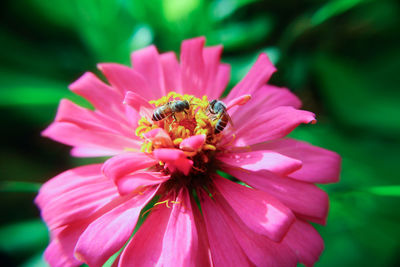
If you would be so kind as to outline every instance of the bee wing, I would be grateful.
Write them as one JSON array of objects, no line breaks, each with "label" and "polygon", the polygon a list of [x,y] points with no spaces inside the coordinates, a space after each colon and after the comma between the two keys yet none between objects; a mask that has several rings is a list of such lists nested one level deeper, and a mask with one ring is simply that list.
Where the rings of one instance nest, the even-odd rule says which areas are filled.
[{"label": "bee wing", "polygon": [[228,122],[230,123],[233,128],[234,126],[232,119],[228,113],[226,113],[227,119],[228,117]]}]

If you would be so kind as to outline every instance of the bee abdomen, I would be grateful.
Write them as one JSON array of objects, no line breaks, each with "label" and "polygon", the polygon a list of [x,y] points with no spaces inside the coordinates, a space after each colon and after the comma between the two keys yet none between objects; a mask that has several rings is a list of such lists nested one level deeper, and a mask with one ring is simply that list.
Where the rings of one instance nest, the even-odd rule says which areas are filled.
[{"label": "bee abdomen", "polygon": [[152,119],[154,121],[158,121],[164,119],[166,117],[164,113],[163,114],[162,110],[158,109],[156,109],[153,114]]},{"label": "bee abdomen", "polygon": [[219,119],[215,126],[214,133],[217,134],[223,131],[225,128],[228,122],[228,120],[224,120],[222,117],[221,119]]}]

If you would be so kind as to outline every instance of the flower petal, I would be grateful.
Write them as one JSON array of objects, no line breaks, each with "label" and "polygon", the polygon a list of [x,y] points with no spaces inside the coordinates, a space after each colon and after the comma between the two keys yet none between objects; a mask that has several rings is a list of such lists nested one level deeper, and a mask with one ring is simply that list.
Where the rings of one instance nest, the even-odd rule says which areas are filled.
[{"label": "flower petal", "polygon": [[120,261],[120,266],[209,266],[207,255],[207,247],[204,247],[197,231],[192,209],[196,209],[196,206],[192,207],[191,201],[187,190],[183,189],[175,200],[172,207],[168,209],[165,205],[160,205],[153,209],[149,217],[134,236],[122,253]]},{"label": "flower petal", "polygon": [[302,181],[316,183],[331,183],[338,182],[340,173],[341,158],[337,153],[303,142],[287,138],[257,145],[251,147],[252,150],[265,150],[263,149],[273,150],[284,155],[294,158],[299,159],[303,164],[302,168],[291,174],[290,177]]},{"label": "flower petal", "polygon": [[127,149],[140,149],[140,141],[117,134],[101,131],[94,131],[69,122],[53,122],[50,126],[43,131],[41,135],[51,139],[71,146],[78,147],[87,151],[93,149],[91,154],[95,154],[95,151],[102,151],[101,156],[105,151],[109,151],[108,155],[112,155],[122,153]]},{"label": "flower petal", "polygon": [[205,90],[203,91],[205,95],[207,95],[209,99],[218,99],[222,94],[225,88],[221,86],[216,86],[216,82],[218,78],[218,72],[220,65],[220,60],[223,48],[222,44],[217,46],[203,48],[203,56],[205,69],[206,83]]},{"label": "flower petal", "polygon": [[172,141],[169,135],[164,129],[160,128],[156,128],[151,130],[150,131],[143,134],[143,137],[147,139],[153,143],[154,147],[158,147],[165,148],[172,147],[174,146]]},{"label": "flower petal", "polygon": [[271,110],[280,106],[289,106],[293,107],[297,109],[301,107],[301,101],[292,93],[286,88],[282,88],[274,86],[268,85],[263,85],[251,95],[252,97],[244,107],[237,107],[229,111],[229,113],[236,124],[241,125],[247,122],[249,117],[256,118],[261,116]]},{"label": "flower petal", "polygon": [[118,251],[126,242],[132,234],[140,213],[143,208],[153,197],[158,188],[159,187],[153,187],[142,193],[134,196],[130,199],[93,221],[89,225],[79,238],[75,248],[75,256],[86,263],[90,266],[102,266],[108,258]]},{"label": "flower petal", "polygon": [[297,260],[296,254],[292,252],[290,248],[286,243],[286,236],[291,232],[293,227],[291,226],[288,233],[281,242],[275,242],[264,236],[256,233],[246,226],[245,224],[223,197],[221,195],[215,194],[213,197],[215,201],[214,203],[223,217],[227,224],[235,235],[236,239],[248,257],[254,264],[256,266],[263,266],[268,267],[273,266],[277,267],[282,266],[296,266]]},{"label": "flower petal", "polygon": [[274,241],[279,242],[284,237],[295,218],[291,211],[274,198],[263,192],[255,189],[253,189],[237,184],[219,176],[215,176],[213,180],[214,184],[218,190],[237,214],[250,229],[259,234],[264,235]]},{"label": "flower petal", "polygon": [[[276,198],[282,203],[288,207],[293,211],[300,214],[325,220],[327,215],[329,204],[329,200],[327,194],[316,186],[311,184],[276,175],[270,172],[264,171],[253,172],[245,171],[235,168],[223,168],[223,170],[251,186],[263,191]],[[315,221],[318,223],[321,221]]]},{"label": "flower petal", "polygon": [[202,148],[203,144],[205,143],[206,137],[204,134],[200,134],[202,135],[198,135],[192,136],[183,140],[180,144],[179,148],[185,151],[197,151]]},{"label": "flower petal", "polygon": [[132,91],[142,96],[147,100],[154,99],[155,97],[147,82],[143,76],[133,69],[129,67],[123,65],[112,63],[105,63],[96,65],[102,72],[113,87],[117,88],[121,93],[124,96],[128,91]]},{"label": "flower petal", "polygon": [[301,161],[291,158],[270,150],[260,150],[256,151],[237,153],[221,153],[217,154],[217,159],[228,165],[232,167],[238,167],[247,170],[252,171],[267,170],[280,175],[285,175],[293,172],[299,169],[302,165]]},{"label": "flower petal", "polygon": [[247,257],[239,245],[235,238],[235,234],[230,229],[216,205],[208,195],[203,190],[199,190],[198,193],[202,210],[206,225],[213,263],[213,266],[252,266]]},{"label": "flower petal", "polygon": [[163,239],[163,249],[160,258],[163,266],[210,266],[208,255],[208,247],[204,246],[204,245],[196,227],[195,219],[193,213],[193,209],[197,209],[197,206],[192,206],[193,202],[191,200],[187,189],[185,188],[181,190],[181,191],[172,207],[172,209],[168,223],[166,227]]},{"label": "flower petal", "polygon": [[193,165],[193,161],[188,159],[187,158],[187,157],[182,150],[176,149],[162,148],[158,148],[160,149],[155,149],[153,152],[154,157],[158,160],[162,161],[169,164],[169,167],[172,168],[171,171],[172,172],[176,169],[177,169],[186,175],[188,175]]},{"label": "flower petal", "polygon": [[82,128],[93,131],[102,131],[125,136],[136,139],[136,136],[132,132],[132,130],[130,126],[103,114],[98,112],[95,112],[85,108],[79,106],[67,99],[62,99],[60,103],[58,108],[57,113],[55,120],[57,122],[66,122],[78,125]]},{"label": "flower petal", "polygon": [[233,99],[242,95],[248,94],[252,95],[255,91],[265,84],[270,78],[272,74],[276,71],[276,69],[271,62],[266,54],[262,53],[258,58],[256,62],[252,67],[245,77],[232,89],[227,98],[227,102]]},{"label": "flower petal", "polygon": [[180,73],[180,66],[178,61],[174,52],[168,52],[160,55],[160,58],[163,71],[165,85],[166,93],[171,92],[169,91],[174,91],[178,93],[183,93],[183,92],[180,87],[181,86],[180,81],[181,80]]},{"label": "flower petal", "polygon": [[[223,93],[226,88],[228,84],[230,79],[231,67],[229,64],[225,64],[221,63],[218,68],[215,81],[214,87],[217,92],[221,92]],[[221,97],[221,95],[218,96]]]},{"label": "flower petal", "polygon": [[113,88],[105,84],[100,80],[92,73],[86,72],[77,80],[69,86],[70,90],[88,100],[96,109],[103,113],[113,117],[117,116],[121,121],[125,121],[123,105],[122,106],[123,95],[117,91]]},{"label": "flower petal", "polygon": [[102,167],[102,171],[104,175],[112,180],[116,183],[118,179],[131,173],[140,170],[145,169],[157,163],[158,162],[144,153],[140,153],[130,152],[115,156],[105,162]]},{"label": "flower petal", "polygon": [[155,98],[159,98],[165,95],[166,93],[165,89],[163,71],[158,52],[155,46],[152,45],[133,52],[131,55],[132,64],[135,71],[139,72],[145,79],[149,84],[150,89],[155,97]]},{"label": "flower petal", "polygon": [[204,37],[197,38],[186,40],[182,42],[181,51],[181,80],[182,84],[181,87],[184,93],[201,97],[206,84],[206,79],[205,68],[203,58],[203,48],[205,40]]},{"label": "flower petal", "polygon": [[55,240],[51,241],[44,253],[44,257],[46,261],[50,266],[55,267],[61,267],[68,266],[72,267],[77,266],[75,267],[81,266],[82,262],[79,261],[70,255],[66,255],[60,244],[59,240]]},{"label": "flower petal", "polygon": [[302,263],[306,266],[309,267],[313,266],[318,259],[322,252],[324,248],[324,244],[323,240],[313,226],[305,222],[300,220],[296,220],[291,229],[285,238],[285,242],[297,256],[300,263]]},{"label": "flower petal", "polygon": [[45,183],[40,190],[34,202],[41,208],[41,214],[44,220],[48,224],[50,229],[53,229],[77,220],[86,218],[92,215],[118,196],[116,188],[112,182],[101,174],[100,170],[101,164],[90,165],[77,168],[64,172]]},{"label": "flower petal", "polygon": [[116,182],[120,195],[126,195],[135,192],[141,193],[143,189],[149,186],[153,185],[160,184],[169,179],[171,177],[169,176],[162,175],[158,172],[147,172],[141,171],[143,172],[136,172],[132,174],[127,175],[117,180]]},{"label": "flower petal", "polygon": [[281,106],[283,107],[278,107],[257,117],[254,117],[241,125],[236,130],[236,135],[237,137],[233,143],[237,146],[245,146],[267,141],[277,139],[284,137],[299,125],[302,123],[315,123],[316,121],[313,113],[306,111],[294,109],[293,107],[289,107]]}]

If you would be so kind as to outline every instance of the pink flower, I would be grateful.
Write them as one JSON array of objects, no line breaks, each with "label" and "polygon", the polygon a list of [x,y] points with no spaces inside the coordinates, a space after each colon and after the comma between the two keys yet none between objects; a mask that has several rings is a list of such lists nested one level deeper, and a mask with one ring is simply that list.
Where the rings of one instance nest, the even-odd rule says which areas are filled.
[{"label": "pink flower", "polygon": [[[78,266],[83,262],[91,266],[101,266],[113,255],[118,253],[114,266],[295,266],[299,262],[311,267],[316,262],[323,249],[323,240],[309,222],[325,224],[328,210],[328,195],[313,183],[337,183],[340,169],[340,158],[336,153],[285,137],[289,133],[301,123],[315,123],[314,114],[298,109],[302,102],[287,89],[265,84],[276,70],[265,54],[261,54],[252,69],[222,102],[211,101],[220,97],[229,80],[230,66],[220,62],[221,46],[203,48],[204,37],[183,41],[179,63],[174,53],[159,54],[154,45],[132,53],[133,68],[111,63],[98,65],[110,84],[106,84],[91,73],[86,73],[69,87],[73,92],[85,98],[93,104],[94,110],[85,109],[67,100],[61,101],[55,121],[43,132],[44,136],[73,147],[72,155],[80,157],[111,156],[105,163],[79,167],[60,174],[43,185],[36,200],[44,220],[50,229],[51,241],[45,252],[45,259],[53,266]],[[133,235],[139,217],[149,215],[137,232]],[[235,177],[230,179],[220,177],[221,171]],[[145,213],[145,206],[150,203],[150,208]]]}]

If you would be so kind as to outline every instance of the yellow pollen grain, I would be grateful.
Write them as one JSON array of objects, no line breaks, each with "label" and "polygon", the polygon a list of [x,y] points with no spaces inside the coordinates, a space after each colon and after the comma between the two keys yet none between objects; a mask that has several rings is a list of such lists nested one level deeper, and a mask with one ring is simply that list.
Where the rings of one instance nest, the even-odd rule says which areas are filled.
[{"label": "yellow pollen grain", "polygon": [[207,144],[206,143],[203,147],[204,150],[208,150],[215,151],[216,149],[217,148],[213,145]]},{"label": "yellow pollen grain", "polygon": [[174,145],[180,145],[180,143],[184,140],[181,138],[177,138],[173,140]]}]

